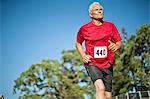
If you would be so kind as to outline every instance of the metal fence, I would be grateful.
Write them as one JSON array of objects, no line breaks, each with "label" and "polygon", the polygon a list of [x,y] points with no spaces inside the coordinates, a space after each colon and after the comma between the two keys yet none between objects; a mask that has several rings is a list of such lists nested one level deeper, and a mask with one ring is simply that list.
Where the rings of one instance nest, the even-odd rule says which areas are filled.
[{"label": "metal fence", "polygon": [[113,97],[113,99],[150,99],[150,91],[137,91],[139,92],[129,93],[123,94]]},{"label": "metal fence", "polygon": [[[129,93],[127,92],[126,94],[122,94],[114,97],[111,99],[150,99],[150,91],[137,91],[139,92]],[[2,95],[0,95],[0,99],[4,99],[4,96]]]}]

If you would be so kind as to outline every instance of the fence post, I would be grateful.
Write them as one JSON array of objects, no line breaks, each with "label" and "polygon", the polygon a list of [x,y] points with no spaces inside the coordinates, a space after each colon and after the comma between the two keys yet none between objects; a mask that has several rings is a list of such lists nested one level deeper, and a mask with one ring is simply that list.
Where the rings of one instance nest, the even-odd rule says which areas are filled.
[{"label": "fence post", "polygon": [[118,99],[118,96],[115,96],[115,99]]},{"label": "fence post", "polygon": [[142,99],[142,96],[140,91],[138,91],[140,99]]},{"label": "fence post", "polygon": [[150,91],[148,91],[148,96],[150,99]]},{"label": "fence post", "polygon": [[129,93],[128,92],[126,93],[127,99],[129,99]]}]

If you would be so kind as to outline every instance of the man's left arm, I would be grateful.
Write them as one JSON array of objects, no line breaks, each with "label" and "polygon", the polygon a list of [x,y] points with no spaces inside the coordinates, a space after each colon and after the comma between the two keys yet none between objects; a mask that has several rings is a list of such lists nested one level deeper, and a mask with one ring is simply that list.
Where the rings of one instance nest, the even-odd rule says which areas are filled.
[{"label": "man's left arm", "polygon": [[109,40],[108,42],[111,44],[107,47],[114,52],[118,50],[123,47],[122,43],[122,39],[115,25],[113,23],[112,26],[112,31],[113,35],[112,39],[115,41],[113,42]]}]

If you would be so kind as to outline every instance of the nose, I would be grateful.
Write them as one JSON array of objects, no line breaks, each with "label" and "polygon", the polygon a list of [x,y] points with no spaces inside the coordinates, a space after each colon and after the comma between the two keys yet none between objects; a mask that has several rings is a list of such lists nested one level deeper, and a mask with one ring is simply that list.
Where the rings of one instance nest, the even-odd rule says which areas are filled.
[{"label": "nose", "polygon": [[99,9],[98,13],[102,13],[101,9],[100,11]]},{"label": "nose", "polygon": [[99,13],[103,13],[103,9],[99,9]]},{"label": "nose", "polygon": [[98,10],[98,13],[102,13],[102,10]]}]

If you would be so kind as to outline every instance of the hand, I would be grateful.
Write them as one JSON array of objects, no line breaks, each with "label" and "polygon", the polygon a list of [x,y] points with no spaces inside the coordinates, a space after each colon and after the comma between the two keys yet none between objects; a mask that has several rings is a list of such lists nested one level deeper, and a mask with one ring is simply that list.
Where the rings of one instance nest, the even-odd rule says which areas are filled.
[{"label": "hand", "polygon": [[82,54],[82,59],[84,63],[86,63],[91,62],[90,58],[94,58],[92,56],[84,54],[83,56]]},{"label": "hand", "polygon": [[111,44],[107,47],[114,52],[118,50],[118,46],[114,43],[112,41],[108,40],[108,42]]}]

